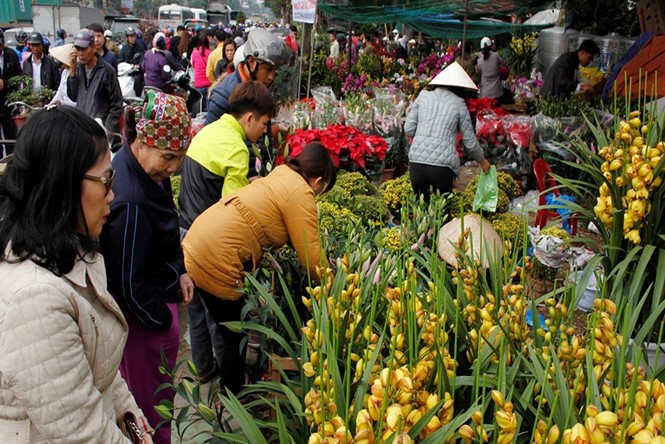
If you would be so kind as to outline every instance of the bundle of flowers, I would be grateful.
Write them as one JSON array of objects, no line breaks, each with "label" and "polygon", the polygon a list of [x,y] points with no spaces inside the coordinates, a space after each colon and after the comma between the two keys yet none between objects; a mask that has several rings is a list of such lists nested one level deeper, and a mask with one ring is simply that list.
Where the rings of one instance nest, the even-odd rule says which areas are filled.
[{"label": "bundle of flowers", "polygon": [[543,83],[541,79],[531,79],[527,77],[517,77],[511,85],[511,90],[516,103],[523,103],[535,99],[536,95]]},{"label": "bundle of flowers", "polygon": [[346,78],[342,87],[342,93],[361,93],[365,88],[369,80],[365,74],[363,73],[358,76],[354,76],[351,72],[346,77]]},{"label": "bundle of flowers", "polygon": [[382,137],[365,134],[355,128],[339,124],[335,124],[323,129],[297,130],[288,137],[289,153],[293,156],[297,156],[307,144],[313,141],[320,141],[331,154],[336,167],[340,165],[340,157],[348,155],[357,167],[364,167],[368,158],[374,156],[380,161],[384,159],[388,147],[386,142]]},{"label": "bundle of flowers", "polygon": [[653,147],[648,145],[645,137],[650,132],[653,122],[642,123],[639,110],[629,114],[629,120],[620,122],[619,129],[611,143],[600,150],[599,153],[605,160],[600,167],[606,181],[599,188],[599,195],[594,211],[596,215],[609,229],[612,225],[617,208],[623,215],[623,237],[633,244],[640,244],[642,237],[641,233],[642,229],[651,230],[650,226],[645,226],[645,221],[652,207],[651,195],[663,182],[663,155],[665,151],[665,143],[660,142]]},{"label": "bundle of flowers", "polygon": [[362,224],[368,226],[378,226],[383,224],[383,220],[387,214],[387,210],[382,200],[377,194],[377,190],[373,183],[357,171],[352,173],[340,173],[333,189],[317,198],[318,202],[326,202],[334,204],[341,208],[347,209],[361,220]]},{"label": "bundle of flowers", "polygon": [[522,37],[513,36],[508,49],[509,53],[507,59],[507,63],[512,73],[518,77],[530,77],[535,57],[537,51],[537,47],[534,43],[536,35],[534,32],[530,34],[527,34]]},{"label": "bundle of flowers", "polygon": [[440,56],[435,53],[433,53],[423,59],[418,65],[416,69],[417,74],[426,76],[432,78],[442,71],[448,64],[455,60],[456,53],[454,47],[448,47],[448,49]]},{"label": "bundle of flowers", "polygon": [[403,205],[411,201],[414,195],[409,175],[403,175],[396,179],[387,181],[381,184],[379,191],[385,205],[390,213],[396,216],[400,216],[400,211]]},{"label": "bundle of flowers", "polygon": [[476,118],[478,113],[484,110],[489,110],[493,111],[496,115],[501,116],[507,114],[507,111],[500,107],[497,100],[487,97],[484,97],[475,99],[470,98],[465,100],[468,110],[472,118]]}]

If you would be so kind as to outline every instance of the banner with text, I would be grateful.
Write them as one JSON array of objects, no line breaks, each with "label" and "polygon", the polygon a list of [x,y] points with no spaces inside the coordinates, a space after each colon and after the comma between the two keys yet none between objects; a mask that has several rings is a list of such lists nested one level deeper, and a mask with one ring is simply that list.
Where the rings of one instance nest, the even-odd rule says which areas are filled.
[{"label": "banner with text", "polygon": [[313,24],[315,22],[316,8],[317,0],[291,0],[292,7],[293,13],[293,21]]}]

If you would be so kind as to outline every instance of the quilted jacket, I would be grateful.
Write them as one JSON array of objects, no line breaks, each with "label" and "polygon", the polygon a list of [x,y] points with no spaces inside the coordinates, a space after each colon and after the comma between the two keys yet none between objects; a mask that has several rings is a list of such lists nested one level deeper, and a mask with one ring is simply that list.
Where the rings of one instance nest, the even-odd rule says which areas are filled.
[{"label": "quilted jacket", "polygon": [[469,113],[464,100],[446,88],[439,87],[432,91],[423,90],[409,109],[404,127],[406,135],[413,136],[413,141],[409,151],[409,162],[435,166],[442,166],[450,168],[457,176],[460,165],[460,159],[456,149],[458,131],[462,133],[463,141],[470,157],[475,160],[480,161],[484,159],[483,151],[476,138]]},{"label": "quilted jacket", "polygon": [[139,418],[143,417],[118,370],[127,335],[127,325],[119,308],[106,289],[106,276],[102,257],[98,255],[93,262],[77,261],[71,272],[61,278],[29,260],[12,264],[5,262],[0,263],[0,442],[4,444],[25,443],[128,443],[116,422],[129,410]]},{"label": "quilted jacket", "polygon": [[283,164],[266,177],[253,182],[236,193],[219,201],[204,212],[195,220],[183,241],[186,269],[196,286],[222,299],[235,300],[241,297],[245,270],[251,271],[261,262],[264,247],[279,247],[289,242],[296,252],[302,265],[308,270],[313,279],[317,279],[316,267],[326,255],[320,249],[317,222],[317,210],[313,191],[301,175]]}]

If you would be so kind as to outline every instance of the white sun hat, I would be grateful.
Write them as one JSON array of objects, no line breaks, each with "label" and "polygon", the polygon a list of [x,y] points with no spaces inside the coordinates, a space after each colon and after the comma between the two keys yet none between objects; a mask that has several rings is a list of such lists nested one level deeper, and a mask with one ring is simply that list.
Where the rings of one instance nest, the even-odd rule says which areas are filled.
[{"label": "white sun hat", "polygon": [[73,51],[74,53],[74,45],[71,43],[57,47],[53,47],[49,49],[49,54],[59,62],[68,66],[70,65],[70,56]]},{"label": "white sun hat", "polygon": [[503,256],[503,243],[500,237],[487,220],[482,220],[478,214],[467,214],[463,219],[455,218],[440,228],[438,239],[438,252],[440,257],[447,263],[453,266],[457,266],[457,258],[455,255],[456,250],[455,246],[458,242],[463,229],[464,231],[469,230],[469,236],[466,241],[467,245],[466,254],[473,257],[474,259],[478,259],[484,268],[489,268],[490,258],[495,258]]},{"label": "white sun hat", "polygon": [[476,85],[463,68],[458,62],[454,61],[435,77],[429,84],[433,86],[445,86],[460,87],[472,90],[476,90],[478,89]]}]

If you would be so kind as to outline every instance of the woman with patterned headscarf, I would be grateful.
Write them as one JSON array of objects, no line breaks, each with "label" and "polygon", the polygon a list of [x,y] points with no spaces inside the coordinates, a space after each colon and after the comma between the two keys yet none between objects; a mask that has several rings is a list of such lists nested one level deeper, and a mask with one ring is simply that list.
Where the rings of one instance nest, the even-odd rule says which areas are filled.
[{"label": "woman with patterned headscarf", "polygon": [[[145,413],[151,426],[155,429],[162,420],[153,407],[165,399],[173,401],[174,391],[166,389],[154,394],[160,385],[170,380],[160,373],[161,353],[165,354],[169,369],[176,365],[179,341],[178,302],[189,303],[193,294],[193,283],[184,270],[179,227],[169,178],[179,167],[189,147],[191,124],[184,99],[149,89],[141,107],[127,109],[125,113],[125,130],[126,145],[119,150],[112,163],[116,178],[113,188],[115,199],[111,206],[111,213],[101,236],[101,249],[105,259],[109,289],[118,302],[127,320],[129,331],[120,370],[136,400]],[[156,429],[154,443],[170,443],[171,429],[169,422]]]}]

